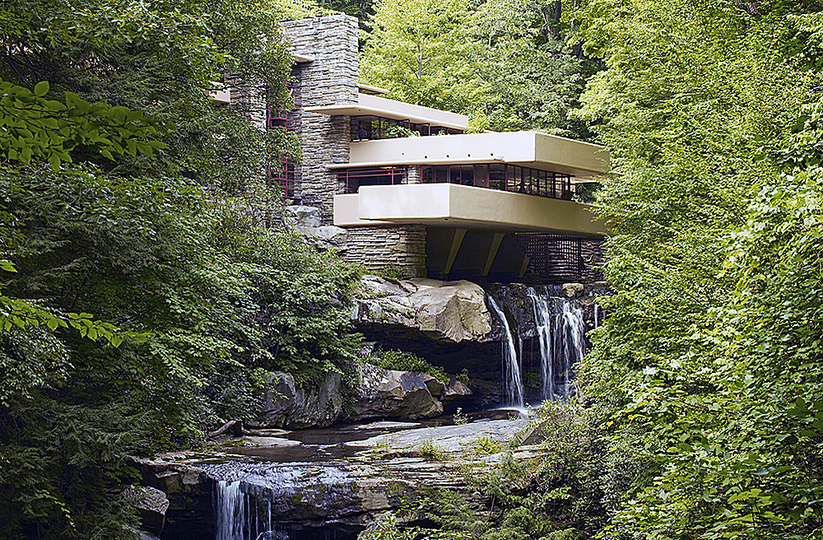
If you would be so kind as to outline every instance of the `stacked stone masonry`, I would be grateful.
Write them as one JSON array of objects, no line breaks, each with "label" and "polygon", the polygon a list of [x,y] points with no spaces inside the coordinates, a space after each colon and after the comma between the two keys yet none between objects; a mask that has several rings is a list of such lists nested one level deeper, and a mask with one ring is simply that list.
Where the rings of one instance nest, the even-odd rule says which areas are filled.
[{"label": "stacked stone masonry", "polygon": [[[312,59],[302,65],[301,74],[302,100],[303,108],[328,105],[358,103],[358,27],[356,18],[341,14],[287,22],[283,23],[283,29],[294,53]],[[302,115],[301,137],[302,149],[301,185],[297,191],[303,204],[320,208],[324,224],[330,224],[333,217],[333,198],[338,189],[337,174],[325,167],[330,163],[344,163],[349,161],[349,138],[350,125],[347,117],[323,115],[304,111]]]},{"label": "stacked stone masonry", "polygon": [[426,277],[426,228],[419,225],[406,225],[395,227],[356,227],[347,230],[346,249],[342,257],[348,262],[361,264],[369,271],[399,277]]}]

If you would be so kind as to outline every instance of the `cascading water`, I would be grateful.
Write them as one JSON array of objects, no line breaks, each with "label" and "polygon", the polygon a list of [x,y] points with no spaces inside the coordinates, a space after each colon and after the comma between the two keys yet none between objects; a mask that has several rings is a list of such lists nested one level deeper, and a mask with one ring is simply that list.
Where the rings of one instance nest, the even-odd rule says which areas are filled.
[{"label": "cascading water", "polygon": [[524,389],[522,381],[520,364],[513,336],[508,322],[503,311],[500,308],[494,298],[488,296],[488,303],[502,324],[505,332],[505,341],[503,344],[503,378],[505,385],[505,397],[507,401],[504,405],[511,406],[522,409],[525,407],[524,396]]},{"label": "cascading water", "polygon": [[294,496],[299,490],[301,500],[315,492],[326,499],[309,501],[321,509],[336,497],[347,497],[350,491],[346,473],[337,467],[299,465],[293,464],[231,462],[218,464],[205,464],[201,467],[215,480],[214,495],[214,508],[216,516],[216,540],[288,540],[291,536],[281,522],[273,517],[273,507],[281,513],[288,512]]},{"label": "cascading water", "polygon": [[544,292],[528,286],[527,293],[533,307],[534,322],[539,342],[541,372],[542,394],[543,399],[559,399],[571,394],[570,382],[572,366],[582,360],[585,350],[585,325],[582,308],[576,303],[564,298],[550,297]]},{"label": "cascading water", "polygon": [[[520,326],[528,329],[512,328],[498,300],[488,295],[488,305],[503,326],[505,337],[503,348],[504,405],[523,408],[525,391],[521,369],[524,364],[524,342],[531,334],[530,326],[533,322],[534,335],[537,339],[539,352],[540,398],[552,400],[566,398],[572,391],[571,383],[572,366],[581,361],[585,352],[585,324],[582,307],[575,301],[566,298],[551,296],[549,288],[525,287],[525,297],[531,305],[531,321],[521,321]],[[519,318],[530,317],[525,313]],[[522,330],[527,335],[521,335]]]}]

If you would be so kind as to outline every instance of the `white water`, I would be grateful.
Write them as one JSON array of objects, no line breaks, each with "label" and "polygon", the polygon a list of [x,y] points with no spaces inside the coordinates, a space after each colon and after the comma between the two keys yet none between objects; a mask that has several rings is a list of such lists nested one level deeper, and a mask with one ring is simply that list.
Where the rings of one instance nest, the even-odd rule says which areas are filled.
[{"label": "white water", "polygon": [[273,521],[272,504],[291,496],[299,489],[308,489],[316,485],[327,489],[333,486],[347,485],[348,474],[339,468],[326,466],[314,467],[292,464],[230,462],[219,464],[203,464],[202,468],[215,480],[214,500],[217,523],[216,540],[288,540],[289,534]]},{"label": "white water", "polygon": [[514,339],[509,325],[504,313],[492,297],[488,295],[488,303],[504,327],[506,340],[503,344],[503,378],[505,386],[504,390],[507,401],[504,405],[511,406],[520,409],[525,409],[524,394],[524,389],[522,381],[519,359],[515,346]]},{"label": "white water", "polygon": [[540,346],[542,394],[543,399],[560,399],[571,394],[571,386],[572,366],[581,361],[585,352],[585,326],[582,309],[578,304],[562,298],[550,297],[530,287],[526,290],[533,306],[534,320]]},{"label": "white water", "polygon": [[216,486],[217,533],[216,540],[243,540],[246,521],[245,512],[246,495],[241,490],[240,481],[228,482],[220,479]]},{"label": "white water", "polygon": [[[526,293],[531,303],[536,336],[539,344],[541,386],[540,393],[542,400],[556,400],[569,396],[572,392],[571,380],[573,366],[582,360],[585,350],[585,326],[582,307],[576,302],[563,298],[549,296],[547,291],[527,286]],[[503,372],[505,405],[520,409],[524,408],[524,389],[521,368],[523,361],[523,341],[517,329],[513,332],[503,311],[493,297],[489,296],[488,301],[490,307],[503,326],[505,333],[505,340],[503,344]],[[514,346],[516,338],[519,346]]]}]

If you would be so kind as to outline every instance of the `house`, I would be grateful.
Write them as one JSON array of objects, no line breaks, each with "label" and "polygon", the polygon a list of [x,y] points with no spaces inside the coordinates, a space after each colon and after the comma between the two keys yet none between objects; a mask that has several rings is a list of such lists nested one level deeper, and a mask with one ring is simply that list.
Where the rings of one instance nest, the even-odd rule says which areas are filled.
[{"label": "house", "polygon": [[609,170],[609,156],[603,147],[537,132],[469,133],[467,116],[385,99],[385,90],[358,83],[358,27],[356,18],[341,14],[284,22],[283,28],[295,59],[292,88],[296,110],[268,113],[267,124],[270,129],[289,129],[300,133],[303,163],[284,163],[276,177],[284,196],[298,204],[319,207],[323,223],[346,229],[345,260],[363,264],[367,269],[410,276],[448,279],[465,278],[477,281],[550,281],[590,278],[599,259],[601,240],[608,231],[602,223],[594,220],[588,205],[572,200],[574,188]]}]

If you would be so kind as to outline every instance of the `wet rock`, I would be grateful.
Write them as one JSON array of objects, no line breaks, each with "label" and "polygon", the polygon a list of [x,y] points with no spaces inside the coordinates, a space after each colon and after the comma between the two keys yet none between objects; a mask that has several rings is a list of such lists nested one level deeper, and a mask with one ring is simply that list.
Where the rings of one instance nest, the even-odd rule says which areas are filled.
[{"label": "wet rock", "polygon": [[359,367],[361,381],[357,394],[357,400],[348,420],[357,421],[370,418],[397,418],[411,420],[439,416],[443,411],[443,405],[437,398],[443,394],[446,385],[429,375],[421,373],[390,370],[364,363]]},{"label": "wet rock", "polygon": [[254,420],[247,422],[248,426],[253,429],[266,428],[291,428],[324,427],[332,425],[340,419],[343,413],[342,378],[340,374],[330,372],[318,388],[302,388],[297,385],[293,375],[279,372],[271,374],[270,379],[272,387],[266,394],[263,409]]},{"label": "wet rock", "polygon": [[184,462],[188,456],[184,454],[168,454],[152,459],[133,458],[132,462],[142,474],[142,485],[163,491],[169,503],[165,515],[165,523],[163,529],[163,538],[203,538],[213,535],[212,482],[201,468]]},{"label": "wet rock", "polygon": [[440,343],[458,343],[466,341],[484,342],[491,339],[491,316],[484,302],[485,293],[479,285],[464,280],[449,282],[421,278],[397,281],[375,276],[364,276],[361,280],[361,286],[352,315],[353,322],[364,325],[395,326],[418,332],[429,339]]},{"label": "wet rock", "polygon": [[463,399],[473,395],[472,391],[466,384],[459,380],[453,378],[448,386],[445,387],[440,398],[443,403],[446,404],[459,399]]},{"label": "wet rock", "polygon": [[123,494],[124,498],[132,503],[138,512],[143,528],[157,536],[161,535],[165,522],[165,516],[170,504],[169,500],[164,492],[157,488],[146,486],[128,486]]},{"label": "wet rock", "polygon": [[584,284],[580,283],[566,283],[562,285],[565,296],[569,298],[573,298],[578,297],[583,295],[585,288]]},{"label": "wet rock", "polygon": [[529,426],[529,420],[525,418],[519,418],[516,412],[510,412],[515,419],[495,420],[484,420],[461,425],[444,426],[409,430],[372,437],[368,439],[347,443],[352,447],[366,449],[381,447],[397,450],[411,449],[424,443],[430,444],[445,452],[458,452],[472,445],[481,437],[500,443],[505,443],[514,439]]}]

